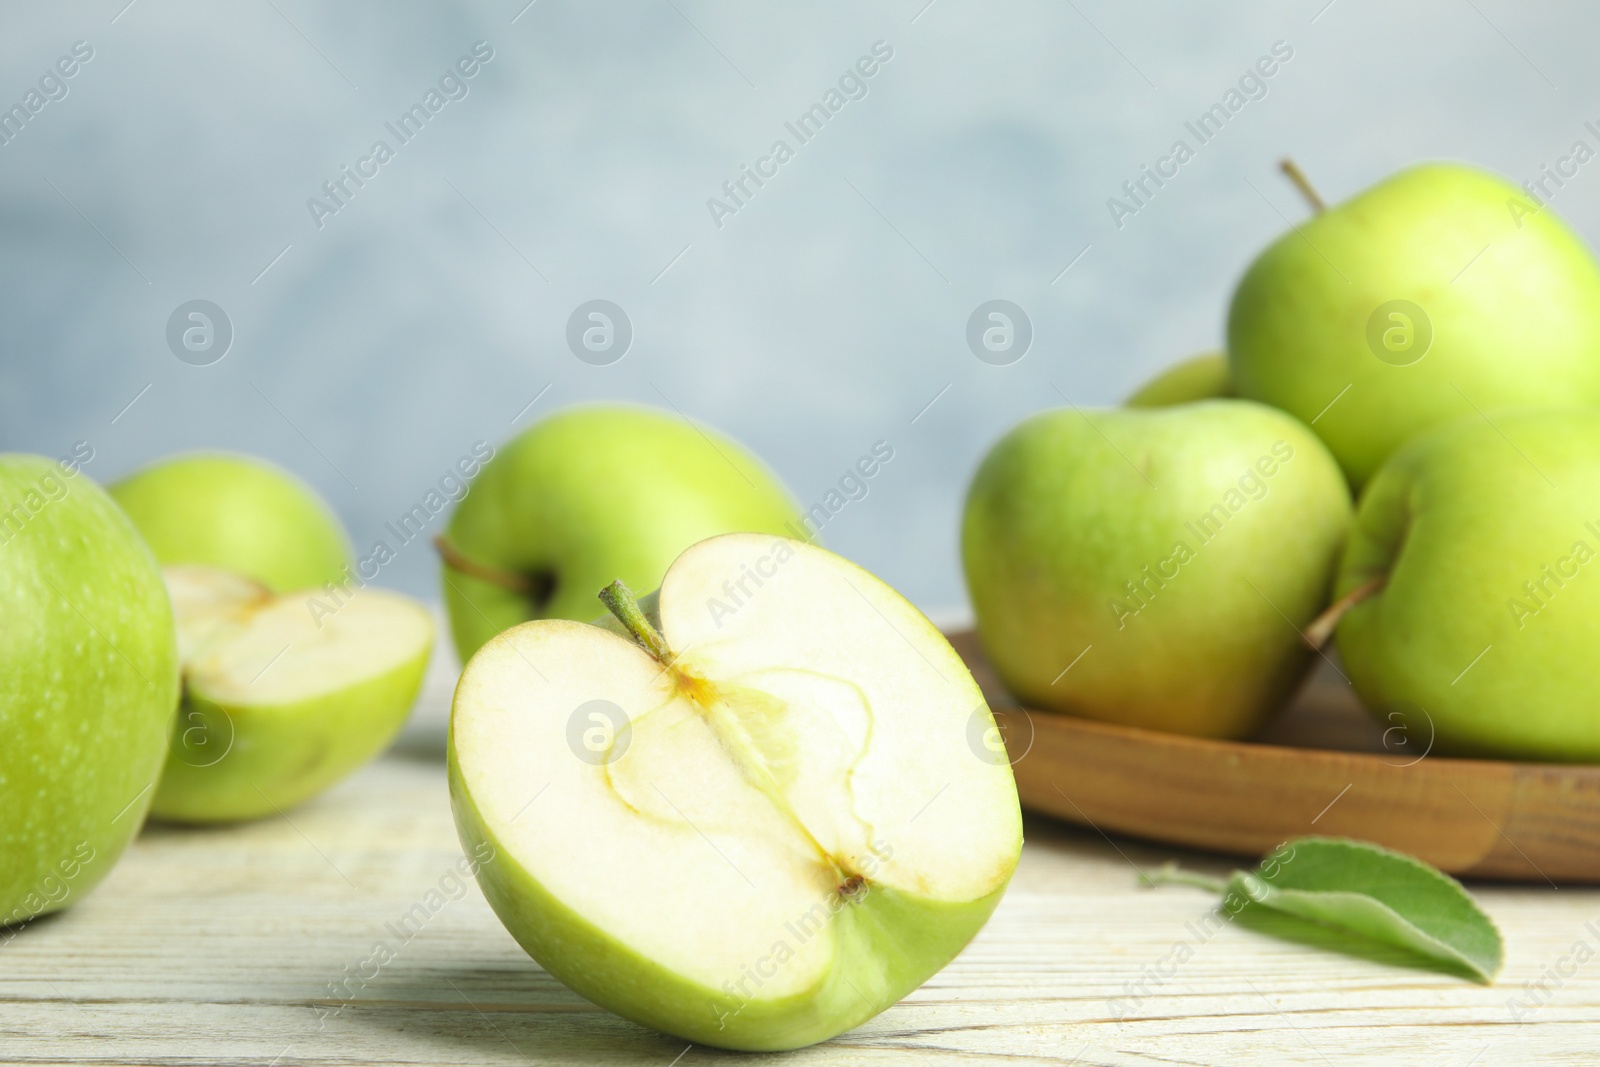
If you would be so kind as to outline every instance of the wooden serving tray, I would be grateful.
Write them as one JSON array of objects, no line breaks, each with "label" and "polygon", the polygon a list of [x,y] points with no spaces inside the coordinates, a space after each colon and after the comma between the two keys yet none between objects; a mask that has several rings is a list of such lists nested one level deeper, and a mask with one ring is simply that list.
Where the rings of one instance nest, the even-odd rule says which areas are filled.
[{"label": "wooden serving tray", "polygon": [[1291,706],[1249,741],[1216,741],[1113,725],[1019,707],[999,683],[970,630],[949,635],[988,697],[1007,743],[1023,807],[1095,829],[1255,859],[1288,838],[1319,833],[1372,841],[1410,854],[1456,876],[1542,883],[1600,883],[1600,766],[1447,758],[1425,753],[1430,738],[1385,737],[1384,725],[1363,709],[1342,677],[1325,663]]}]

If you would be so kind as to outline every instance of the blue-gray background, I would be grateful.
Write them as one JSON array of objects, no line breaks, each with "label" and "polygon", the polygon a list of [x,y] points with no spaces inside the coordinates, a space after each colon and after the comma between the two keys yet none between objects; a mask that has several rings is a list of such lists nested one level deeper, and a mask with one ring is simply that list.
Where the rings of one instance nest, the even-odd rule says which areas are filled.
[{"label": "blue-gray background", "polygon": [[[515,0],[426,5],[111,0],[0,13],[0,106],[10,108],[80,39],[95,55],[0,153],[0,448],[62,454],[81,439],[96,448],[89,473],[106,482],[171,451],[213,446],[263,454],[297,471],[331,499],[363,549],[479,439],[497,442],[564,404],[610,397],[673,406],[748,443],[810,505],[878,439],[892,443],[896,458],[825,530],[825,540],[933,610],[963,604],[956,535],[964,485],[988,444],[1023,415],[1064,402],[1109,405],[1161,364],[1220,341],[1230,286],[1256,250],[1305,210],[1273,165],[1290,153],[1334,200],[1422,157],[1470,160],[1522,181],[1565,154],[1600,112],[1593,9],[1484,0],[1398,5],[1381,0],[1209,4],[944,0],[815,5],[664,0],[611,4]],[[894,57],[738,214],[716,227],[705,202],[767,147],[880,39]],[[1278,40],[1294,58],[1120,230],[1105,201],[1161,155]],[[637,332],[627,357],[609,367],[580,363],[563,340],[572,309],[593,297],[621,304]],[[992,297],[1016,301],[1034,323],[1032,350],[1010,367],[980,363],[964,341],[967,316]],[[194,297],[217,302],[237,330],[230,352],[210,367],[180,363],[164,340],[172,310]],[[495,58],[403,148],[385,129],[480,39]],[[398,154],[319,230],[305,202],[382,137]],[[1600,237],[1595,163],[1562,189],[1555,206],[1590,239]],[[388,583],[433,595],[434,563],[419,541],[383,572]]]}]

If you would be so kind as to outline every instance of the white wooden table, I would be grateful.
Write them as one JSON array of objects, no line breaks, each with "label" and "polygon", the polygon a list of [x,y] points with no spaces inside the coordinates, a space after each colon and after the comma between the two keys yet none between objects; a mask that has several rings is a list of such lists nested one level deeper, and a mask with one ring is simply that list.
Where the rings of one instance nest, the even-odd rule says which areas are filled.
[{"label": "white wooden table", "polygon": [[[68,912],[29,927],[0,949],[0,1063],[273,1064],[732,1064],[771,1059],[690,1047],[596,1009],[549,977],[519,949],[472,885],[453,881],[459,851],[449,811],[439,725],[448,678],[436,680],[420,721],[394,752],[315,801],[277,818],[222,830],[148,827],[105,883]],[[1600,1063],[1600,889],[1474,886],[1507,939],[1508,967],[1492,989],[1399,965],[1379,951],[1368,958],[1340,955],[1226,923],[1208,938],[1199,925],[1215,900],[1187,887],[1140,889],[1134,870],[1176,857],[1197,869],[1222,874],[1225,862],[1032,819],[1022,861],[1009,893],[984,933],[947,970],[877,1019],[824,1045],[787,1055],[796,1064],[962,1063],[1527,1065]],[[402,925],[420,902],[428,918]]]}]

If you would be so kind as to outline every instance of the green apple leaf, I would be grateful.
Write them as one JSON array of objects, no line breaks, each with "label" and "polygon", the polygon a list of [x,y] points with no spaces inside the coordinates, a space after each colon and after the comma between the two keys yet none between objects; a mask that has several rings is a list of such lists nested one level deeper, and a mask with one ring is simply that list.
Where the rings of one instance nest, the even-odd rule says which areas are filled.
[{"label": "green apple leaf", "polygon": [[1224,908],[1234,916],[1255,905],[1399,949],[1488,985],[1503,963],[1503,944],[1496,926],[1456,880],[1415,858],[1368,843],[1340,838],[1308,837],[1288,841],[1266,856],[1254,871],[1236,871],[1225,883],[1168,870],[1150,881],[1182,881],[1224,890]]}]

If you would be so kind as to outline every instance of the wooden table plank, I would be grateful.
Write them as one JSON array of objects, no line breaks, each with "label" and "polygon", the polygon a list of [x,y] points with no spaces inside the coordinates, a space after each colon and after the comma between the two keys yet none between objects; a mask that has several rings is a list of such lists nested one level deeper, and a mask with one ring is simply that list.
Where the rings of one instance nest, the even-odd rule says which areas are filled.
[{"label": "wooden table plank", "polygon": [[[104,885],[68,912],[25,929],[0,950],[0,1060],[7,1063],[444,1064],[649,1064],[744,1063],[766,1058],[693,1049],[602,1012],[564,989],[521,952],[470,882],[455,881],[459,859],[437,741],[414,741],[288,816],[222,830],[149,827]],[[1398,966],[1391,959],[1347,957],[1226,923],[1204,938],[1195,934],[1214,902],[1208,894],[1183,887],[1137,889],[1134,869],[1177,856],[1198,869],[1222,873],[1222,862],[1034,818],[1017,878],[988,928],[950,968],[881,1017],[834,1041],[790,1056],[794,1064],[959,1064],[985,1062],[1080,1064],[1591,1064],[1600,1033],[1600,890],[1475,886],[1508,939],[1508,970],[1493,989]],[[1524,985],[1565,960],[1542,1005],[1517,1012]],[[382,942],[394,958],[364,966]],[[400,926],[420,901],[426,917]]]}]

